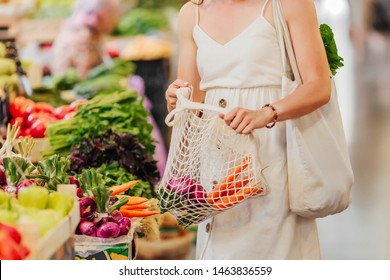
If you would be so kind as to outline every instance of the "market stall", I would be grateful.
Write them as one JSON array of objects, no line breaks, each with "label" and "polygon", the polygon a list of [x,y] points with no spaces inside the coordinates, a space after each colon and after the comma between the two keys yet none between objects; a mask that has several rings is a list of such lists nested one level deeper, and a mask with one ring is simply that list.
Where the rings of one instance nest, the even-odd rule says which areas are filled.
[{"label": "market stall", "polygon": [[[185,258],[194,239],[194,233],[180,228],[174,218],[160,210],[155,189],[164,169],[168,141],[166,127],[163,122],[166,106],[162,93],[169,79],[170,61],[174,48],[170,40],[170,26],[162,2],[157,5],[152,1],[122,1],[123,12],[113,30],[104,34],[99,50],[100,62],[90,65],[85,76],[75,67],[67,67],[63,73],[56,75],[53,70],[55,40],[67,18],[71,17],[74,1],[30,1],[29,10],[16,19],[11,12],[1,23],[3,27],[0,36],[0,116],[1,130],[0,145],[2,149],[1,164],[0,217],[0,233],[7,226],[19,231],[20,237],[15,241],[22,249],[18,256],[0,254],[0,259],[128,259]],[[32,210],[21,202],[18,192],[21,187],[21,192],[44,192],[49,198],[66,195],[72,203],[43,202],[38,210]],[[61,214],[49,216],[45,225],[33,213],[47,211],[57,211]],[[38,242],[31,242],[33,230],[38,231]],[[34,201],[37,194],[32,194],[29,200]]]}]

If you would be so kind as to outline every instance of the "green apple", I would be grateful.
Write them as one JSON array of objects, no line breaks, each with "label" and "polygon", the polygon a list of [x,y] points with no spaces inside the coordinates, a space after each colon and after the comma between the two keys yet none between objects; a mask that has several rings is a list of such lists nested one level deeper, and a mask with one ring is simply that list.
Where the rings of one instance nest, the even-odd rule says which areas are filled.
[{"label": "green apple", "polygon": [[4,209],[0,209],[0,222],[2,222],[8,224],[14,225],[16,224],[18,220],[20,215],[19,214],[17,211],[13,211]]},{"label": "green apple", "polygon": [[42,238],[48,232],[52,229],[56,227],[61,220],[62,218],[60,214],[56,211],[52,209],[43,209],[45,210],[40,210],[34,214],[30,215],[29,218],[38,225],[39,229],[39,233]]},{"label": "green apple", "polygon": [[74,202],[74,198],[69,195],[61,193],[56,192],[52,192],[49,196],[47,207],[47,209],[52,209],[56,211],[63,217],[65,217],[69,213],[73,206]]},{"label": "green apple", "polygon": [[46,188],[42,187],[35,186],[31,186],[29,187],[21,188],[18,193],[18,200],[20,205],[27,207],[34,207],[38,209],[45,209],[47,205],[49,197],[49,192]]},{"label": "green apple", "polygon": [[6,192],[1,189],[0,190],[0,205],[1,205],[7,202],[8,196]]}]

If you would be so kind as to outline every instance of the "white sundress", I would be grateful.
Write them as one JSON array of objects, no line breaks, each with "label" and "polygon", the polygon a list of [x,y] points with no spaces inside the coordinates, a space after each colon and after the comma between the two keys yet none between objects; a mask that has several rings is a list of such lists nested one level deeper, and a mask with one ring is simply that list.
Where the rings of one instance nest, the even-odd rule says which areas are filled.
[{"label": "white sundress", "polygon": [[[260,140],[259,154],[263,167],[267,167],[264,171],[264,175],[270,187],[270,193],[265,196],[248,199],[239,205],[203,222],[198,225],[196,259],[274,259],[278,260],[289,259],[320,259],[320,249],[316,221],[298,216],[289,211],[288,202],[286,156],[286,136],[284,123],[281,122],[271,129],[264,128],[256,130],[255,134]],[[281,98],[281,84],[283,71],[280,51],[275,29],[263,16],[268,0],[267,0],[260,14],[245,30],[225,44],[220,44],[207,35],[199,25],[199,10],[197,5],[196,12],[196,25],[193,31],[193,37],[198,48],[197,57],[197,66],[201,78],[200,89],[206,92],[205,103],[219,106],[224,105],[229,109],[240,107],[251,109],[259,109],[263,104],[275,102]]]}]

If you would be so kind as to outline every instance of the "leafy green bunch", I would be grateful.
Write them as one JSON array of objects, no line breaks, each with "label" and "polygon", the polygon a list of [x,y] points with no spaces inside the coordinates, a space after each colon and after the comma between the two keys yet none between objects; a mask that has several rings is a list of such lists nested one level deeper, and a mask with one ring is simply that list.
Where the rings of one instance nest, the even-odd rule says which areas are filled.
[{"label": "leafy green bunch", "polygon": [[332,75],[335,76],[337,72],[338,69],[344,66],[343,61],[345,60],[340,56],[338,55],[338,51],[336,43],[334,38],[334,34],[330,26],[326,24],[321,24],[320,27],[320,32],[325,48],[329,65]]}]

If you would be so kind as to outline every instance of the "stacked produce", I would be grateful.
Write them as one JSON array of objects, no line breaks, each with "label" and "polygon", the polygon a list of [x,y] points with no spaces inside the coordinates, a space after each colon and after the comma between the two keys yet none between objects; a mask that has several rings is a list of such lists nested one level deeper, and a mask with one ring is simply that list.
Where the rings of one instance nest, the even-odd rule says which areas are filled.
[{"label": "stacked produce", "polygon": [[[19,138],[21,155],[11,151],[20,127],[9,125],[6,142],[0,151],[1,158],[0,171],[0,183],[3,188],[0,192],[0,222],[21,228],[27,221],[30,228],[32,223],[36,226],[38,235],[41,239],[51,230],[68,214],[74,203],[74,197],[57,192],[57,186],[73,184],[77,186],[77,194],[80,206],[80,214],[81,220],[76,230],[77,234],[96,238],[98,244],[100,239],[115,239],[120,237],[133,238],[129,236],[136,231],[143,232],[143,228],[138,225],[146,224],[139,220],[154,216],[160,213],[156,200],[148,193],[143,191],[145,183],[114,163],[107,165],[103,164],[98,168],[86,168],[80,169],[80,174],[70,170],[71,162],[68,158],[55,154],[42,161],[38,161],[35,167],[28,158],[28,154],[34,143],[30,138]],[[137,196],[126,194],[133,189],[145,196]],[[117,185],[118,181],[125,182]]]},{"label": "stacked produce", "polygon": [[6,58],[6,49],[5,45],[1,42],[0,43],[0,88],[7,88],[8,90],[15,91],[18,89],[19,82],[18,77],[16,73],[16,65],[15,61],[9,58]]},{"label": "stacked produce", "polygon": [[157,10],[142,8],[135,8],[130,11],[122,17],[117,26],[114,32],[115,35],[128,36],[133,36],[141,34],[145,34],[149,32],[154,32],[163,30],[169,28],[169,23],[167,18],[161,10]]},{"label": "stacked produce", "polygon": [[[98,93],[102,91],[108,91],[127,90],[127,78],[134,73],[135,67],[132,63],[122,59],[116,58],[111,61],[107,65],[103,63],[91,69],[89,75],[84,79],[81,78],[76,70],[70,67],[63,76],[50,76],[45,78],[42,85],[40,87],[34,88],[33,93],[30,99],[36,102],[44,102],[49,104],[54,107],[58,107],[64,105],[69,105],[70,102],[75,99],[90,99]],[[70,93],[70,96],[66,96]]]},{"label": "stacked produce", "polygon": [[[162,59],[171,57],[173,52],[173,48],[172,44],[169,40],[143,35],[137,35],[121,50],[119,54],[121,58],[133,61],[152,60]],[[109,49],[109,45],[105,48]]]},{"label": "stacked produce", "polygon": [[82,99],[75,101],[68,105],[63,105],[56,108],[45,102],[35,102],[23,96],[18,96],[10,103],[10,111],[12,119],[10,123],[13,124],[17,123],[20,127],[20,136],[30,136],[34,138],[44,138],[46,129],[48,123],[71,118],[76,114],[78,105],[79,106],[87,101]]},{"label": "stacked produce", "polygon": [[[26,258],[30,254],[30,250],[23,242],[22,237],[19,231],[14,227],[0,222],[0,260],[21,260]],[[1,190],[0,193],[1,196]]]},{"label": "stacked produce", "polygon": [[[148,113],[142,104],[142,100],[134,89],[128,91],[106,92],[100,93],[83,105],[79,106],[77,114],[72,119],[49,123],[46,133],[51,148],[43,155],[48,156],[56,154],[64,156],[70,156],[71,169],[77,173],[88,168],[101,168],[107,173],[113,172],[122,175],[119,177],[111,176],[111,185],[124,183],[122,178],[142,180],[135,189],[139,191],[137,195],[148,197],[153,197],[153,187],[159,179],[159,174],[156,163],[152,157],[155,147],[151,134],[153,127],[148,121]],[[144,188],[143,192],[138,188]],[[135,194],[129,191],[129,195]]]},{"label": "stacked produce", "polygon": [[[70,195],[57,192],[57,186],[60,184],[69,184],[70,180],[69,175],[65,172],[70,164],[65,159],[55,158],[39,163],[37,167],[32,164],[29,158],[29,154],[34,144],[32,140],[28,138],[23,138],[19,139],[19,147],[20,153],[16,154],[12,150],[20,127],[9,125],[6,141],[0,150],[0,223],[13,227],[15,232],[12,239],[3,232],[4,226],[0,226],[0,243],[6,242],[8,244],[1,247],[0,254],[0,258],[5,259],[22,259],[28,256],[32,246],[58,225],[63,218],[69,214],[74,204],[74,198]],[[14,239],[18,233],[23,235],[31,241],[26,244],[21,243],[21,238]]]},{"label": "stacked produce", "polygon": [[120,194],[133,187],[140,181],[134,180],[118,186],[107,187],[102,175],[98,173],[93,169],[84,170],[84,171],[77,177],[84,194],[80,199],[80,211],[81,221],[79,225],[77,233],[89,236],[101,238],[115,238],[128,235],[132,224],[131,218],[137,218],[150,216],[159,214],[159,211],[148,210],[151,207],[150,200],[144,197],[129,196]]},{"label": "stacked produce", "polygon": [[128,81],[128,77],[134,73],[135,69],[135,65],[128,61],[121,59],[117,58],[112,60],[112,65],[101,64],[92,69],[86,79],[75,84],[74,89],[80,98],[85,98],[89,99],[94,97],[97,93],[104,91],[114,91],[123,90],[127,89]]}]

